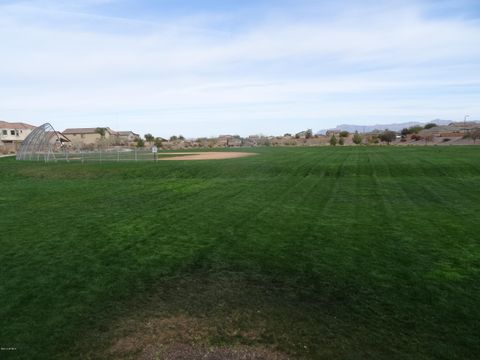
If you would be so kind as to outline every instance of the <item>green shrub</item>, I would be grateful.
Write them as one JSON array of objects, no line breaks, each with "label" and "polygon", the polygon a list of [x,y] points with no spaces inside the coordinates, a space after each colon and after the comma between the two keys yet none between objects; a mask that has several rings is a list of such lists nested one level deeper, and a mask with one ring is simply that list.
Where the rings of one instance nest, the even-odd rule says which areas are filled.
[{"label": "green shrub", "polygon": [[337,139],[335,135],[333,134],[331,138],[330,139],[330,145],[332,146],[336,146],[337,142]]},{"label": "green shrub", "polygon": [[363,139],[363,137],[357,132],[359,131],[356,131],[353,137],[353,142],[358,145],[362,143]]}]

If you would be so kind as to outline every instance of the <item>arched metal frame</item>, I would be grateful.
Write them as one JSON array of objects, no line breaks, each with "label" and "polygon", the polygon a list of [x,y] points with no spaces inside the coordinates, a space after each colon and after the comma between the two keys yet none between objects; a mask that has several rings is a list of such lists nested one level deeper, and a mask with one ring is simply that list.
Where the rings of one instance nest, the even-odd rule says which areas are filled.
[{"label": "arched metal frame", "polygon": [[60,143],[60,138],[51,124],[47,123],[34,129],[22,143],[17,153],[16,160],[30,160],[37,161],[41,160],[48,161],[55,158],[54,152],[56,144]]}]

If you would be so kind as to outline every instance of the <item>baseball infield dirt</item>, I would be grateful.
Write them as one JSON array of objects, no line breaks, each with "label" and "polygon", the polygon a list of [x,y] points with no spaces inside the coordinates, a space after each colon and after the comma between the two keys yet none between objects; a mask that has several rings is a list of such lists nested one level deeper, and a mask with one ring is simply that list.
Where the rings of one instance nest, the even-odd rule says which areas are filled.
[{"label": "baseball infield dirt", "polygon": [[237,158],[252,156],[259,155],[255,153],[237,152],[180,152],[178,153],[163,153],[166,155],[179,155],[177,156],[161,157],[157,160],[164,161],[192,160],[217,160]]}]

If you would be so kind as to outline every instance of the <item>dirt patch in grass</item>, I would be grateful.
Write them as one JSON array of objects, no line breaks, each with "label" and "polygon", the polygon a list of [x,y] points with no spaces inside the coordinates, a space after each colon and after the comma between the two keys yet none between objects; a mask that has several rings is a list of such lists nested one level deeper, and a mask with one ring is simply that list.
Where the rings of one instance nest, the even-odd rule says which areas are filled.
[{"label": "dirt patch in grass", "polygon": [[[200,359],[214,360],[219,359],[244,360],[248,359],[287,360],[287,356],[266,347],[241,345],[233,346],[212,346],[208,344],[208,340],[216,335],[215,325],[208,320],[184,315],[180,315],[172,317],[152,319],[139,323],[133,321],[123,324],[126,328],[137,328],[134,332],[116,340],[106,353],[108,358],[117,359],[128,359],[132,358],[144,360],[154,359],[175,360]],[[238,335],[247,338],[256,338],[255,330],[248,333],[238,332]],[[229,330],[233,333],[237,331],[233,329]]]},{"label": "dirt patch in grass", "polygon": [[254,347],[243,346],[232,348],[220,347],[222,348],[207,348],[178,345],[170,348],[162,352],[156,354],[156,357],[148,357],[144,359],[182,360],[193,360],[197,359],[208,360],[285,360],[289,359],[285,355],[271,351],[271,350]]},{"label": "dirt patch in grass", "polygon": [[[296,359],[395,358],[395,351],[402,340],[392,337],[390,332],[379,331],[364,318],[354,318],[351,310],[354,304],[346,298],[343,290],[325,288],[317,295],[308,289],[308,283],[286,283],[273,278],[264,278],[254,274],[245,274],[222,271],[208,272],[196,268],[189,272],[170,277],[152,285],[150,294],[132,298],[128,303],[118,304],[116,316],[91,332],[68,351],[89,359],[163,359],[212,359],[241,360],[258,359],[273,360]],[[355,292],[349,287],[345,292]],[[408,350],[418,353],[417,348]]]},{"label": "dirt patch in grass", "polygon": [[292,325],[291,316],[296,318],[296,328],[301,329],[310,321],[309,316],[299,320],[298,314],[292,314],[298,303],[287,307],[283,302],[277,303],[279,297],[275,290],[271,290],[263,284],[254,284],[235,274],[222,274],[211,276],[203,274],[173,279],[162,284],[148,298],[134,299],[128,304],[122,305],[119,316],[114,320],[78,343],[76,347],[83,357],[93,359],[217,359],[246,360],[250,359],[285,360],[307,354],[311,351],[309,344],[313,339],[303,342],[304,335],[291,330]]},{"label": "dirt patch in grass", "polygon": [[[159,157],[158,161],[167,161],[190,160],[217,160],[237,158],[259,155],[255,153],[239,152],[189,152],[187,153],[165,153],[170,157]],[[179,155],[177,156],[170,156],[171,155]],[[160,155],[164,155],[162,152]]]}]

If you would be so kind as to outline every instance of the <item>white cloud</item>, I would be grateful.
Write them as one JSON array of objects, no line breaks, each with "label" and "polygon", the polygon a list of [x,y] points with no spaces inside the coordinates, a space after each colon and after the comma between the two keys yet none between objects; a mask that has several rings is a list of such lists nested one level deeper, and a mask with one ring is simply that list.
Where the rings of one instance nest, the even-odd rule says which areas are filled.
[{"label": "white cloud", "polygon": [[[467,109],[473,114],[480,113],[478,93],[480,86],[479,48],[480,26],[478,22],[452,18],[425,18],[420,7],[409,6],[392,12],[391,8],[372,11],[361,9],[316,22],[309,18],[308,22],[288,21],[288,17],[273,16],[242,31],[230,32],[211,26],[207,15],[158,21],[88,14],[88,4],[66,7],[37,1],[0,7],[0,116],[38,123],[37,118],[54,118],[60,128],[74,125],[70,121],[78,121],[77,114],[90,118],[90,125],[95,126],[99,120],[113,121],[123,128],[136,127],[144,131],[159,131],[168,124],[172,132],[175,122],[179,127],[178,132],[202,135],[243,123],[245,132],[267,127],[276,133],[275,121],[285,122],[295,118],[292,128],[333,126],[335,121],[347,122],[356,119],[403,117],[458,117]],[[212,22],[218,21],[218,14],[211,14]],[[134,117],[142,121],[131,122]]]}]

